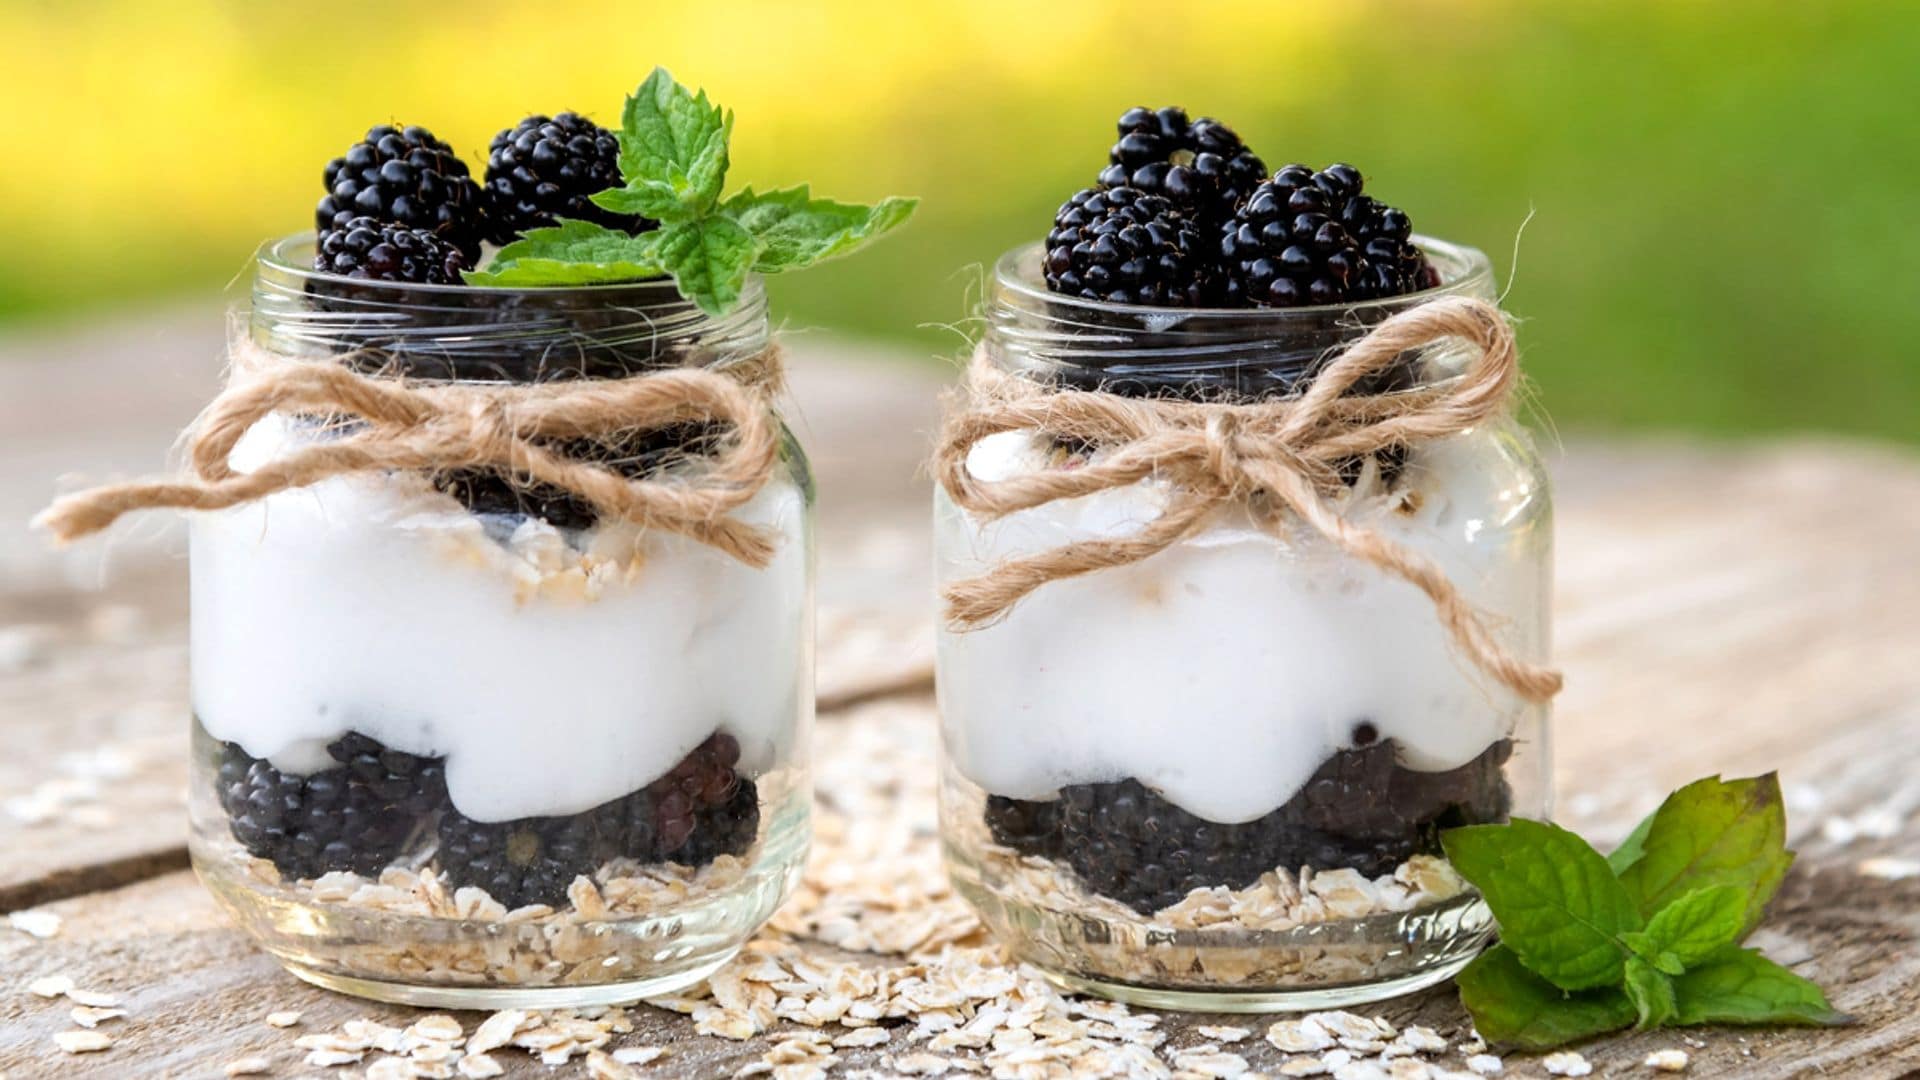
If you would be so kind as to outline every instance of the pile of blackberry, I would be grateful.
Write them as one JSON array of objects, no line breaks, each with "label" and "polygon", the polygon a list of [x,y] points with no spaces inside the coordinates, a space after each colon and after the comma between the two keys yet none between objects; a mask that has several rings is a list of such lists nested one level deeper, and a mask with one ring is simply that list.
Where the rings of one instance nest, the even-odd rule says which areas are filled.
[{"label": "pile of blackberry", "polygon": [[233,835],[250,854],[270,860],[284,876],[308,878],[339,869],[371,876],[404,853],[425,831],[447,800],[441,760],[397,752],[354,732],[330,743],[328,753],[339,765],[302,776],[286,774],[232,742],[222,744],[218,770],[218,796]]},{"label": "pile of blackberry", "polygon": [[758,835],[759,806],[757,785],[736,770],[741,749],[735,737],[717,732],[681,760],[668,774],[641,789],[578,814],[481,823],[462,814],[448,800],[442,759],[405,754],[359,733],[350,733],[327,747],[337,766],[303,776],[288,775],[231,742],[220,746],[218,796],[233,835],[250,854],[272,861],[284,876],[309,879],[334,870],[369,876],[437,839],[436,862],[455,886],[480,886],[509,908],[534,903],[563,905],[570,882],[617,858],[700,866],[722,855],[744,855]]},{"label": "pile of blackberry", "polygon": [[1350,868],[1370,877],[1386,874],[1413,854],[1438,854],[1441,829],[1506,819],[1512,798],[1501,772],[1512,746],[1504,739],[1458,769],[1425,773],[1400,766],[1392,740],[1377,741],[1377,734],[1360,745],[1334,753],[1289,802],[1257,820],[1238,824],[1219,824],[1187,812],[1136,780],[1066,786],[1057,799],[1038,801],[989,796],[984,817],[997,844],[1066,864],[1086,887],[1147,915],[1178,902],[1194,889],[1208,887],[1245,888],[1273,870]]},{"label": "pile of blackberry", "polygon": [[1362,175],[1350,165],[1336,164],[1319,171],[1293,163],[1267,177],[1264,165],[1228,126],[1208,118],[1189,121],[1184,110],[1132,108],[1119,119],[1119,137],[1095,186],[1076,193],[1059,210],[1045,244],[1044,271],[1048,287],[1058,293],[1107,302],[1165,307],[1290,307],[1337,304],[1406,294],[1437,286],[1439,275],[1414,243],[1408,215],[1365,194]]}]

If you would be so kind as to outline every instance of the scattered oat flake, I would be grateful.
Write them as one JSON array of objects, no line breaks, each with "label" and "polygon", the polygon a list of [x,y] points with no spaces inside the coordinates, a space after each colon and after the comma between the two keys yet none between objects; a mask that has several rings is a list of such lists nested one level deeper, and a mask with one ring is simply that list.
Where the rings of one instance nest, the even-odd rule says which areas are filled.
[{"label": "scattered oat flake", "polygon": [[1664,1049],[1649,1053],[1643,1062],[1644,1067],[1663,1072],[1681,1072],[1687,1069],[1691,1060],[1686,1051],[1678,1049]]},{"label": "scattered oat flake", "polygon": [[106,1021],[126,1017],[128,1010],[117,1008],[106,1008],[76,1004],[70,1011],[70,1017],[75,1024],[83,1028],[92,1029]]},{"label": "scattered oat flake", "polygon": [[407,1058],[393,1057],[386,1057],[377,1060],[365,1070],[365,1080],[413,1080],[417,1075],[412,1063]]},{"label": "scattered oat flake", "polygon": [[1900,880],[1920,876],[1920,860],[1884,856],[1866,859],[1859,864],[1858,872],[1866,876],[1887,880]]},{"label": "scattered oat flake", "polygon": [[1577,1077],[1589,1075],[1592,1071],[1592,1065],[1580,1054],[1568,1050],[1547,1055],[1541,1062],[1543,1068],[1548,1074],[1556,1076]]},{"label": "scattered oat flake", "polygon": [[62,918],[54,912],[33,909],[12,912],[8,916],[8,922],[12,927],[38,939],[50,939],[58,933],[62,925]]},{"label": "scattered oat flake", "polygon": [[96,1008],[113,1008],[118,1006],[120,1002],[117,996],[107,993],[77,989],[69,989],[65,992],[68,999],[78,1005]]},{"label": "scattered oat flake", "polygon": [[1279,1075],[1290,1077],[1304,1077],[1326,1075],[1330,1070],[1329,1066],[1319,1058],[1310,1056],[1304,1057],[1292,1057],[1278,1068]]},{"label": "scattered oat flake", "polygon": [[1266,1035],[1267,1041],[1278,1049],[1290,1053],[1310,1053],[1331,1048],[1336,1044],[1333,1035],[1312,1016],[1277,1021],[1268,1028]]},{"label": "scattered oat flake", "polygon": [[634,1065],[645,1065],[661,1058],[667,1053],[664,1047],[646,1046],[618,1048],[612,1051],[610,1057],[623,1064]]},{"label": "scattered oat flake", "polygon": [[1468,1057],[1466,1063],[1468,1070],[1480,1076],[1498,1076],[1504,1071],[1504,1064],[1501,1058],[1492,1054],[1480,1053]]},{"label": "scattered oat flake", "polygon": [[272,1063],[268,1058],[256,1055],[236,1059],[225,1066],[225,1075],[229,1077],[251,1076],[269,1074],[272,1070]]},{"label": "scattered oat flake", "polygon": [[833,1039],[833,1046],[844,1048],[863,1048],[883,1045],[890,1041],[891,1033],[885,1028],[874,1026],[853,1029]]},{"label": "scattered oat flake", "polygon": [[1223,1043],[1236,1043],[1242,1041],[1251,1035],[1251,1030],[1243,1027],[1227,1026],[1211,1026],[1203,1025],[1196,1028],[1199,1034],[1213,1041]]},{"label": "scattered oat flake", "polygon": [[114,1041],[106,1034],[96,1031],[81,1030],[77,1031],[64,1031],[54,1034],[53,1039],[62,1051],[69,1054],[78,1054],[103,1051],[111,1047]]},{"label": "scattered oat flake", "polygon": [[458,1073],[469,1080],[485,1080],[503,1075],[505,1070],[498,1060],[485,1053],[468,1053],[458,1061]]},{"label": "scattered oat flake", "polygon": [[318,1067],[332,1067],[359,1063],[364,1056],[364,1050],[312,1049],[305,1058],[306,1064]]},{"label": "scattered oat flake", "polygon": [[406,1030],[407,1034],[434,1041],[447,1042],[458,1041],[466,1035],[463,1026],[452,1017],[444,1014],[433,1014],[418,1020]]},{"label": "scattered oat flake", "polygon": [[466,1044],[469,1053],[482,1053],[508,1045],[523,1026],[528,1025],[529,1015],[525,1010],[510,1009],[494,1013],[478,1026]]},{"label": "scattered oat flake", "polygon": [[298,1011],[287,1010],[269,1013],[265,1018],[265,1022],[269,1025],[276,1028],[288,1028],[296,1026],[301,1022],[303,1014]]},{"label": "scattered oat flake", "polygon": [[1239,1055],[1221,1051],[1212,1046],[1204,1046],[1178,1052],[1174,1056],[1174,1065],[1180,1070],[1216,1080],[1230,1080],[1244,1075],[1249,1067],[1247,1060]]},{"label": "scattered oat flake", "polygon": [[611,1055],[599,1050],[588,1052],[586,1059],[587,1075],[593,1080],[637,1080],[639,1074],[627,1065],[614,1059]]},{"label": "scattered oat flake", "polygon": [[28,988],[31,993],[42,998],[54,998],[62,996],[72,990],[75,984],[70,977],[64,975],[42,976],[28,984]]},{"label": "scattered oat flake", "polygon": [[928,1053],[921,1052],[902,1055],[892,1060],[889,1067],[897,1072],[908,1075],[920,1075],[939,1076],[944,1075],[957,1065],[953,1060]]}]

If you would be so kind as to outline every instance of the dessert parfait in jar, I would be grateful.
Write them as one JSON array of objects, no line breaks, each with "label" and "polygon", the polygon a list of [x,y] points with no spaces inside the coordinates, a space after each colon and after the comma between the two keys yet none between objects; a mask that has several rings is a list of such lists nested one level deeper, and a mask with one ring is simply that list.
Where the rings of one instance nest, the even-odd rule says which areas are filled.
[{"label": "dessert parfait in jar", "polygon": [[985,334],[936,452],[936,560],[946,613],[937,648],[944,752],[942,838],[956,886],[1015,954],[1072,987],[1153,1006],[1245,1011],[1328,1007],[1383,998],[1446,979],[1492,936],[1490,912],[1442,856],[1442,830],[1548,811],[1547,710],[1560,678],[1546,667],[1551,540],[1546,474],[1510,403],[1518,368],[1482,253],[1412,233],[1408,215],[1373,198],[1352,166],[1266,168],[1225,126],[1171,109],[1126,113],[1108,171],[1062,207],[1045,242],[1013,250],[994,269]]},{"label": "dessert parfait in jar", "polygon": [[[772,404],[782,382],[758,270],[792,269],[810,260],[755,261],[771,242],[719,207],[727,129],[720,111],[656,72],[629,103],[618,133],[571,113],[527,118],[494,139],[483,188],[449,147],[420,127],[377,127],[328,167],[316,231],[266,245],[257,259],[250,308],[231,340],[232,378],[192,432],[192,477],[70,495],[45,515],[56,534],[78,536],[142,506],[191,508],[192,862],[220,903],[292,972],[314,983],[376,998],[453,1007],[556,1006],[625,1001],[682,988],[718,968],[767,920],[797,879],[808,836],[807,740],[812,717],[812,490],[804,455]],[[720,132],[711,193],[687,195],[665,224],[641,212],[654,180],[627,149],[672,110]],[[687,231],[731,228],[750,238],[735,263],[690,274],[671,252]],[[838,251],[884,229],[867,208],[836,206],[842,220],[868,226]],[[803,197],[781,219],[809,212]]]}]

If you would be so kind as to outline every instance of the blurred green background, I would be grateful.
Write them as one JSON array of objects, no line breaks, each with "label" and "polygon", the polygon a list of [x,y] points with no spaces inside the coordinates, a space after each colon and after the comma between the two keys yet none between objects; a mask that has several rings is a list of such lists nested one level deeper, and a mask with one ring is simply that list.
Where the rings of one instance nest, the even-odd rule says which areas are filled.
[{"label": "blurred green background", "polygon": [[218,292],[242,275],[259,239],[310,226],[323,164],[377,121],[425,123],[481,167],[488,137],[530,112],[575,108],[612,123],[624,94],[657,62],[737,112],[734,185],[812,182],[819,193],[850,199],[917,193],[925,203],[910,229],[856,258],[775,283],[776,310],[786,324],[894,340],[928,361],[955,350],[984,266],[1006,247],[1042,235],[1057,204],[1103,166],[1114,118],[1128,105],[1177,103],[1232,124],[1269,163],[1351,161],[1423,231],[1486,248],[1500,268],[1546,408],[1561,426],[1658,427],[1722,433],[1812,429],[1920,439],[1920,131],[1920,4],[1753,0],[1527,4],[1480,0],[1397,4],[901,2],[647,4],[350,2],[0,2],[0,329]]}]

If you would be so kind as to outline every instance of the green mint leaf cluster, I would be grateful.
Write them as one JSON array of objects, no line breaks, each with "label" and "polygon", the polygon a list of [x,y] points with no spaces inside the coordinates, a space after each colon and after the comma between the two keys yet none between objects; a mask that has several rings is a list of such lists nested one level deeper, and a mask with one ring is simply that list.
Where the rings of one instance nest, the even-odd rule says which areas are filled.
[{"label": "green mint leaf cluster", "polygon": [[1528,820],[1447,830],[1441,840],[1456,870],[1480,890],[1500,924],[1501,942],[1471,963],[1457,979],[1462,999],[1483,1036],[1496,1043],[1540,1051],[1631,1026],[1642,1029],[1707,1023],[1828,1025],[1847,1022],[1816,985],[1742,945],[1778,888],[1793,857],[1785,847],[1784,809],[1776,776],[1739,780],[1702,779],[1674,793],[1605,858],[1578,836],[1554,825]]},{"label": "green mint leaf cluster", "polygon": [[750,273],[772,274],[801,269],[849,253],[906,222],[918,200],[892,197],[870,207],[813,198],[806,186],[761,194],[747,188],[722,201],[734,116],[674,81],[664,69],[656,69],[626,102],[619,134],[622,185],[591,196],[595,204],[621,214],[638,214],[659,222],[661,227],[637,236],[578,220],[532,231],[498,251],[485,268],[464,274],[469,284],[495,286],[587,285],[671,276],[681,294],[712,315],[722,314],[737,303]]}]

